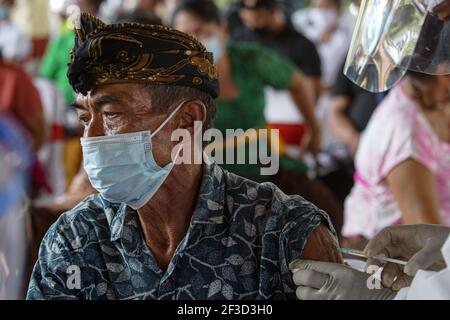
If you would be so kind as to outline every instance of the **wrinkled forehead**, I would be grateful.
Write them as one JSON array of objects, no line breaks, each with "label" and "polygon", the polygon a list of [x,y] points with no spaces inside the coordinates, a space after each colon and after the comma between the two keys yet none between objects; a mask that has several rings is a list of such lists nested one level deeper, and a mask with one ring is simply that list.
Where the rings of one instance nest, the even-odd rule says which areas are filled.
[{"label": "wrinkled forehead", "polygon": [[81,93],[77,94],[75,104],[86,109],[90,106],[100,106],[108,104],[113,104],[122,106],[128,108],[132,108],[146,105],[150,105],[150,96],[149,89],[145,84],[133,83],[121,83],[119,84],[112,84],[95,86],[86,96]]}]

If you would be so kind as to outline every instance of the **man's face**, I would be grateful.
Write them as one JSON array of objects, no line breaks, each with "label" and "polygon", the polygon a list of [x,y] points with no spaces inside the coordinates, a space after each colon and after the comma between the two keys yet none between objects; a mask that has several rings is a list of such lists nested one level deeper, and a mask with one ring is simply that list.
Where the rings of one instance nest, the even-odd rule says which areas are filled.
[{"label": "man's face", "polygon": [[[151,105],[148,89],[138,84],[116,84],[112,85],[105,85],[96,87],[86,96],[79,94],[74,105],[77,111],[78,117],[81,123],[84,127],[84,138],[91,137],[106,136],[150,130],[154,132],[168,116],[167,113],[160,111],[159,107],[164,108],[168,108],[172,106],[155,106]],[[170,155],[171,151],[170,144],[172,131],[177,128],[177,114],[159,133],[152,138],[152,151],[157,163],[161,165],[165,165],[171,161]]]},{"label": "man's face", "polygon": [[274,10],[266,8],[259,8],[253,9],[243,8],[239,10],[239,15],[244,25],[248,28],[253,30],[262,29],[269,27],[273,23],[274,15]]}]

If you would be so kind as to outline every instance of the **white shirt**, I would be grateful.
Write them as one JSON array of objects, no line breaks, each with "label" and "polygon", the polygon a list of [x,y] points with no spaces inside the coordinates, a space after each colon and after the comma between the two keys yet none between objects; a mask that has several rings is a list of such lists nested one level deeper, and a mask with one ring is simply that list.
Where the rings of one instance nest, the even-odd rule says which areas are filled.
[{"label": "white shirt", "polygon": [[27,58],[30,53],[32,48],[31,41],[17,28],[8,21],[0,21],[0,50],[2,57],[6,60],[10,60],[21,61]]},{"label": "white shirt", "polygon": [[448,267],[438,272],[426,271],[418,271],[410,287],[401,289],[394,300],[450,300],[450,235],[446,242],[443,246],[441,250],[442,253],[447,266]]},{"label": "white shirt", "polygon": [[[342,25],[342,17],[329,10],[324,10],[313,8],[311,9],[302,9],[295,12],[292,16],[292,21],[294,26],[297,31],[303,34],[316,45],[322,64],[322,85],[329,87],[333,86],[347,54],[348,48],[350,43],[351,37]],[[328,42],[322,43],[320,40],[323,34],[334,25],[338,26],[336,30]]]}]

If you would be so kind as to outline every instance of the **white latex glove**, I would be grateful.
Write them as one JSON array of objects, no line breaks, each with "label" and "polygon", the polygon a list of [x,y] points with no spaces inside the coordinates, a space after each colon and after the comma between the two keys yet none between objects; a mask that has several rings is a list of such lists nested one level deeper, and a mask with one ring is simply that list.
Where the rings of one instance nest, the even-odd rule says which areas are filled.
[{"label": "white latex glove", "polygon": [[[406,260],[409,261],[404,268],[400,265],[391,263],[384,264],[384,269],[381,275],[382,283],[385,287],[392,288],[395,292],[404,287],[409,286],[414,276],[419,269],[438,271],[445,268],[445,264],[441,249],[450,234],[450,228],[445,226],[433,225],[402,225],[387,228],[383,230],[369,242],[364,251],[368,257],[374,257],[381,254],[391,258]],[[369,259],[366,267],[370,265],[376,265],[381,266],[383,264],[377,260]]]},{"label": "white latex glove", "polygon": [[396,293],[390,289],[380,286],[374,286],[369,274],[355,270],[345,265],[340,264],[307,260],[296,260],[290,264],[290,269],[294,270],[293,281],[298,287],[296,291],[297,298],[301,300],[389,300],[394,298]]}]

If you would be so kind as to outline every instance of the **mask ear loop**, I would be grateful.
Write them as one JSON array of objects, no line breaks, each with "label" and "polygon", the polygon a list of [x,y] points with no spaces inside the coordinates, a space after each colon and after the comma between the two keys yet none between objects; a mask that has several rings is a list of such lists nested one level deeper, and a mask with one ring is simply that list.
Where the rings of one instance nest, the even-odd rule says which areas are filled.
[{"label": "mask ear loop", "polygon": [[181,108],[185,102],[187,102],[188,101],[184,101],[179,104],[179,105],[166,119],[151,135],[151,139],[152,138],[164,128],[165,126],[174,116]]},{"label": "mask ear loop", "polygon": [[[183,150],[183,145],[180,145],[177,152],[176,151],[176,155],[172,161],[172,162],[176,164],[176,162],[178,159],[180,155],[182,148]],[[199,130],[195,131],[195,125],[194,128],[194,140],[195,140],[197,136],[195,135],[200,134],[204,133],[203,132],[203,127],[204,121],[200,121],[202,122],[202,126],[199,127]],[[202,105],[206,113],[206,107],[202,102]],[[194,150],[195,153],[198,150]],[[184,101],[183,103],[187,102],[188,101]],[[201,146],[202,150],[203,150],[203,145],[202,148]],[[194,146],[196,145],[194,142]],[[177,111],[176,109],[175,112]]]},{"label": "mask ear loop", "polygon": [[[152,138],[164,128],[164,127],[174,116],[182,107],[188,100],[184,100],[186,101],[182,101],[178,106],[167,118],[159,127],[159,128],[152,133],[150,138]],[[175,163],[179,157],[180,154],[182,149],[182,145],[181,145],[176,153],[176,155],[174,159],[172,159],[172,162]],[[206,112],[206,107],[203,103],[203,106]],[[195,136],[195,131],[194,134]]]}]

